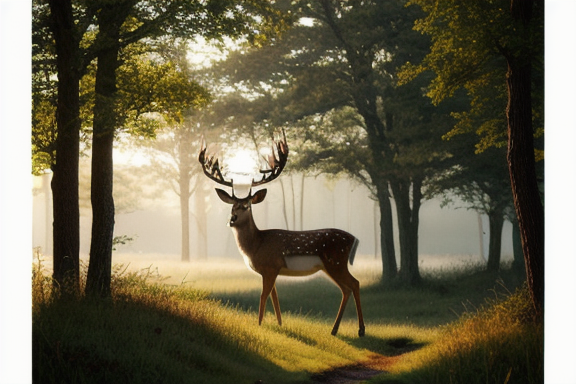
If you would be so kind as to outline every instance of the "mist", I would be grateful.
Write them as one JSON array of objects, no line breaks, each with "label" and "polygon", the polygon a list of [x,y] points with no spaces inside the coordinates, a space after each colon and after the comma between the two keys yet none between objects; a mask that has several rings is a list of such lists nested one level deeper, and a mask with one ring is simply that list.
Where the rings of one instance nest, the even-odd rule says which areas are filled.
[{"label": "mist", "polygon": [[[332,227],[348,231],[359,238],[358,259],[380,260],[379,228],[379,209],[367,188],[346,178],[330,179],[323,176],[315,177],[304,177],[300,174],[286,174],[280,179],[268,185],[268,194],[263,203],[253,207],[255,221],[260,229],[277,228],[295,230],[305,230]],[[466,258],[473,262],[481,262],[487,258],[488,242],[488,218],[464,207],[458,201],[450,207],[441,207],[441,198],[424,201],[420,211],[419,244],[420,255],[429,260],[432,256],[445,263]],[[165,260],[179,261],[181,253],[181,226],[179,198],[172,192],[168,190],[160,196],[148,200],[133,211],[116,215],[115,236],[126,236],[132,240],[116,246],[115,255],[125,261],[131,258],[159,262]],[[220,201],[214,191],[215,184],[203,177],[200,181],[201,186],[190,199],[190,250],[191,260],[211,260],[216,261],[226,258],[241,260],[231,230],[226,225],[230,211],[230,206]],[[33,246],[49,257],[52,253],[51,192],[49,186],[51,174],[34,176],[33,219]],[[81,210],[81,256],[87,259],[90,247],[91,213],[88,206]],[[502,263],[512,259],[512,225],[505,221],[502,237]],[[200,212],[206,212],[206,227],[199,227],[197,217]],[[397,228],[394,228],[396,249],[399,249]]]}]

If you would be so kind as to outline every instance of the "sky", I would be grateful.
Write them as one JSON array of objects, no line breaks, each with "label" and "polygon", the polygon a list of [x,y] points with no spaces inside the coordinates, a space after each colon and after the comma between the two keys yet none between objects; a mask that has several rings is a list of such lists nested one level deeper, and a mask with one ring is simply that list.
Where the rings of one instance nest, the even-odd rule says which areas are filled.
[{"label": "sky", "polygon": [[[31,383],[30,360],[31,328],[30,305],[30,276],[32,216],[30,141],[30,16],[31,2],[26,0],[0,0],[0,306],[0,383]],[[574,328],[576,280],[574,276],[576,269],[575,247],[573,241],[576,231],[574,216],[576,212],[575,179],[576,154],[575,145],[576,120],[575,107],[576,72],[573,68],[576,31],[576,0],[546,0],[546,7],[546,192],[546,348],[546,383],[576,383],[576,370],[572,369],[576,358],[573,346],[576,342],[576,326]]]}]

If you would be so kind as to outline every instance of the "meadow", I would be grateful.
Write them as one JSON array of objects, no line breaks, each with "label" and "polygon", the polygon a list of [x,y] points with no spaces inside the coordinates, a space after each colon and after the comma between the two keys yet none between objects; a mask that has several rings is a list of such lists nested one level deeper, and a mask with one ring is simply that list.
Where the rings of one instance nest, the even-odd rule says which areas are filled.
[{"label": "meadow", "polygon": [[278,326],[269,300],[263,326],[257,326],[257,308],[261,285],[260,277],[248,271],[240,260],[218,259],[184,264],[174,260],[153,263],[153,258],[117,255],[115,268],[112,299],[103,300],[80,297],[75,300],[60,301],[53,296],[46,266],[36,263],[34,268],[33,305],[33,375],[36,383],[302,383],[325,382],[415,383],[543,383],[543,326],[533,320],[522,278],[506,268],[496,274],[483,273],[479,265],[466,259],[437,260],[423,258],[422,271],[424,283],[416,289],[395,283],[384,284],[380,281],[378,261],[360,257],[350,271],[361,281],[361,296],[366,325],[366,336],[358,339],[355,305],[350,301],[338,335],[333,337],[330,332],[341,298],[340,291],[323,275],[301,279],[280,278],[277,284],[284,325]]}]

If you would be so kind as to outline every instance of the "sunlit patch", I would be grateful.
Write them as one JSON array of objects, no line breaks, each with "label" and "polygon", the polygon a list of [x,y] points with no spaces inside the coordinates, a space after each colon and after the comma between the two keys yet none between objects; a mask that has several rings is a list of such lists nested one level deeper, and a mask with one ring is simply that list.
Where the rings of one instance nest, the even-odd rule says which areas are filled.
[{"label": "sunlit patch", "polygon": [[235,148],[229,150],[227,154],[224,157],[225,161],[223,172],[226,178],[233,180],[235,194],[240,197],[243,197],[249,193],[251,183],[253,178],[259,179],[258,164],[255,151],[243,148]]},{"label": "sunlit patch", "polygon": [[312,27],[314,24],[314,19],[312,18],[307,17],[303,17],[299,19],[298,22],[300,25],[308,27]]},{"label": "sunlit patch", "polygon": [[114,158],[115,164],[124,164],[133,166],[138,167],[145,165],[150,165],[150,158],[144,154],[136,151],[124,150],[120,150],[114,149]]},{"label": "sunlit patch", "polygon": [[229,175],[240,175],[255,176],[258,171],[258,164],[255,151],[248,150],[243,148],[233,150],[230,154],[225,155],[226,169]]}]

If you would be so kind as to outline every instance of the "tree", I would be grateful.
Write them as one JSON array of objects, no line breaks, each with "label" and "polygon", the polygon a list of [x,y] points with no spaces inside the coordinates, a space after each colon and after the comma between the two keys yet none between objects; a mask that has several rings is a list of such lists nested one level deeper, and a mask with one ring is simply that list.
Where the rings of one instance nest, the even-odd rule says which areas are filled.
[{"label": "tree", "polygon": [[[155,125],[145,118],[141,118],[144,112],[160,112],[171,122],[178,124],[183,123],[183,110],[205,103],[208,99],[207,92],[201,87],[184,71],[173,64],[159,61],[144,60],[139,56],[134,57],[126,55],[127,49],[124,49],[124,65],[117,69],[110,68],[108,73],[100,73],[101,78],[118,75],[118,79],[113,78],[114,88],[119,87],[118,91],[104,97],[96,92],[94,107],[94,133],[92,165],[92,186],[93,228],[90,266],[88,271],[87,290],[104,295],[109,295],[114,217],[112,191],[112,159],[111,154],[114,136],[120,126],[131,125],[149,130],[153,136]],[[103,114],[110,108],[114,108],[106,114],[108,118],[101,121],[95,117]],[[97,145],[101,148],[103,161],[97,159]],[[96,139],[98,132],[109,139],[100,141]],[[96,71],[96,86],[100,76]],[[104,67],[100,60],[98,68]],[[114,116],[119,120],[108,120]],[[106,193],[102,194],[102,186]],[[117,67],[117,62],[111,66]],[[96,220],[96,214],[101,219]],[[114,56],[118,58],[118,52]],[[98,129],[100,123],[102,129]],[[101,166],[107,164],[106,168]]]},{"label": "tree", "polygon": [[79,104],[79,83],[81,70],[79,59],[80,40],[79,35],[79,28],[75,25],[71,0],[56,1],[49,0],[50,11],[49,22],[55,42],[56,66],[58,77],[58,99],[55,113],[57,129],[54,148],[55,156],[52,181],[54,222],[53,227],[53,256],[54,270],[53,274],[54,282],[62,288],[64,292],[78,292],[79,286],[79,221],[78,188],[79,136],[80,127]]},{"label": "tree", "polygon": [[113,163],[112,156],[114,133],[117,126],[117,114],[115,102],[116,92],[116,70],[120,64],[118,55],[120,48],[120,30],[133,4],[127,1],[103,4],[98,13],[98,34],[96,38],[95,45],[99,47],[96,57],[98,61],[95,82],[95,100],[93,112],[94,117],[93,121],[91,197],[92,213],[92,227],[90,251],[90,259],[86,284],[86,293],[110,296],[110,289],[115,207],[112,193],[113,187]]},{"label": "tree", "polygon": [[475,135],[467,134],[452,139],[453,143],[451,152],[454,157],[455,166],[435,180],[431,188],[434,193],[445,193],[445,204],[451,203],[452,197],[456,196],[466,204],[467,208],[488,216],[489,224],[489,239],[487,271],[496,271],[500,269],[502,231],[505,218],[511,219],[509,210],[513,205],[509,178],[505,160],[506,154],[504,149],[492,147],[488,148],[480,154],[474,155]]},{"label": "tree", "polygon": [[[526,1],[511,1],[510,13],[518,29],[514,37],[520,39],[518,47],[499,47],[508,64],[507,83],[509,100],[507,108],[508,126],[508,161],[515,206],[519,224],[526,265],[527,276],[534,305],[538,314],[542,315],[544,308],[544,212],[537,179],[534,150],[532,115],[532,55],[543,56],[538,50],[544,45],[537,35],[543,35],[543,2]],[[533,12],[538,13],[533,18]],[[533,41],[535,33],[537,38]],[[534,43],[541,45],[535,47]]]},{"label": "tree", "polygon": [[[507,129],[507,161],[516,211],[520,229],[528,282],[535,309],[540,315],[543,311],[544,289],[544,213],[536,170],[535,152],[542,158],[542,151],[535,151],[534,137],[543,133],[543,20],[544,5],[542,1],[515,1],[497,0],[486,2],[457,1],[453,2],[433,2],[414,0],[411,4],[418,4],[427,15],[416,23],[416,28],[432,37],[431,51],[419,65],[405,71],[413,76],[426,70],[432,70],[436,76],[429,87],[429,95],[436,103],[452,95],[458,89],[464,86],[472,95],[480,88],[491,83],[485,80],[493,76],[499,76],[501,84],[505,84],[508,97],[506,109]],[[486,137],[502,136],[503,131],[487,132]],[[482,104],[472,104],[472,108],[484,108]]]},{"label": "tree", "polygon": [[[166,182],[178,197],[180,201],[182,242],[181,253],[181,261],[190,261],[190,199],[194,193],[200,194],[198,182],[194,182],[195,176],[201,174],[197,156],[199,150],[202,133],[194,120],[193,116],[187,116],[183,121],[167,126],[157,138],[144,144],[152,149],[150,170],[160,182]],[[205,219],[202,226],[202,218],[197,217],[199,230],[206,239]]]}]

